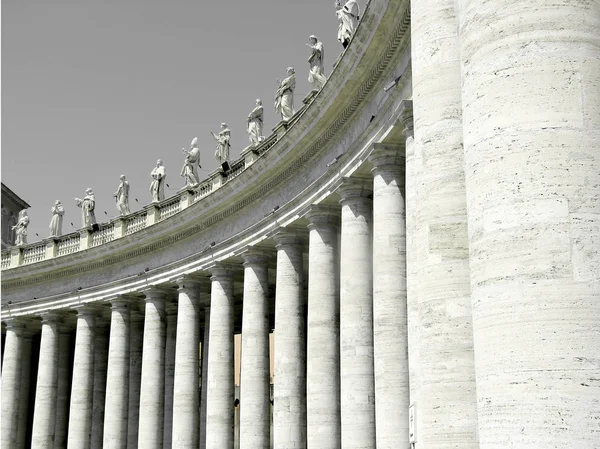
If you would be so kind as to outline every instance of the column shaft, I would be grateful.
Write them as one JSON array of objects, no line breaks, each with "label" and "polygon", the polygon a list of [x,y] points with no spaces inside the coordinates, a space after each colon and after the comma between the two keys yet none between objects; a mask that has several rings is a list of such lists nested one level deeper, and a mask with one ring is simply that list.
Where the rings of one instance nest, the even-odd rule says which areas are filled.
[{"label": "column shaft", "polygon": [[164,425],[163,448],[171,448],[173,437],[173,429],[174,409],[173,405],[174,389],[175,364],[176,352],[177,328],[177,304],[168,304],[166,307],[166,333],[165,356],[165,391],[164,395],[165,399],[164,410]]},{"label": "column shaft", "polygon": [[139,414],[141,380],[142,356],[144,320],[142,315],[137,312],[132,312],[130,319],[130,350],[129,373],[129,391],[127,445],[128,448],[138,448]]},{"label": "column shaft", "polygon": [[59,358],[56,413],[54,448],[59,449],[65,448],[67,444],[69,401],[69,397],[72,379],[71,372],[71,336],[70,329],[66,326],[62,326],[60,330],[59,339]]},{"label": "column shaft", "polygon": [[[32,336],[30,332],[24,337],[22,355],[23,360],[22,367],[22,371],[21,389],[19,411],[19,417],[17,435],[17,449],[25,449],[25,445],[27,436],[30,395],[34,394],[30,390],[31,381],[32,355]],[[63,446],[64,447],[66,443],[66,439],[65,437]],[[65,435],[66,433],[66,418],[65,420]],[[67,403],[64,408],[68,407]]]},{"label": "column shaft", "polygon": [[16,448],[18,441],[18,431],[19,409],[21,400],[20,395],[27,393],[22,388],[22,376],[23,352],[25,328],[22,323],[9,322],[7,327],[2,370],[1,398],[2,402],[1,437],[1,448]]},{"label": "column shaft", "polygon": [[104,319],[100,320],[96,319],[94,367],[94,380],[93,397],[92,420],[91,449],[103,449],[103,434],[105,410],[108,355],[108,343],[109,335],[107,326],[108,324]]},{"label": "column shaft", "polygon": [[200,449],[206,449],[206,437],[207,397],[208,365],[209,344],[210,324],[210,306],[206,306],[204,309],[204,325],[201,349],[202,348],[201,354],[202,358],[201,375],[201,384],[200,415]]}]

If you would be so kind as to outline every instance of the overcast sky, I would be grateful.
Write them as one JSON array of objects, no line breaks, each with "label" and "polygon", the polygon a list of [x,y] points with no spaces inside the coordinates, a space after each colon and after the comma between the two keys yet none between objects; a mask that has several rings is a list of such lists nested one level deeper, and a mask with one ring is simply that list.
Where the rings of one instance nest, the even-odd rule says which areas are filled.
[{"label": "overcast sky", "polygon": [[265,107],[265,136],[279,120],[272,107],[277,78],[284,79],[286,66],[295,66],[297,82],[295,102],[298,107],[310,88],[308,81],[308,36],[315,33],[324,44],[326,75],[342,49],[336,39],[338,26],[333,0],[266,0],[248,1],[70,0],[2,0],[2,181],[31,205],[28,242],[34,242],[46,237],[51,216],[50,209],[57,198],[62,201],[66,211],[63,228],[65,234],[81,227],[80,212],[72,197],[84,197],[86,187],[92,187],[96,196],[96,217],[100,223],[117,215],[113,194],[119,183],[119,174],[126,174],[131,185],[130,203],[133,212],[150,202],[150,173],[158,158],[162,158],[167,171],[167,197],[175,194],[185,183],[179,175],[184,158],[181,151],[198,135],[203,178],[217,166],[210,129],[218,133],[220,122],[227,122],[232,130],[232,159],[237,159],[241,150],[247,146],[246,117],[260,97]]}]

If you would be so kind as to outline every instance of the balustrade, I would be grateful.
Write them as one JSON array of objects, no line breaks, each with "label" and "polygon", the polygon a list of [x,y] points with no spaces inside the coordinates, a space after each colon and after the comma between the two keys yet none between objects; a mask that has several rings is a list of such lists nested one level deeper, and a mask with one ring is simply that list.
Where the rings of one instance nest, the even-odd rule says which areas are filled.
[{"label": "balustrade", "polygon": [[45,259],[46,247],[45,243],[39,243],[34,246],[23,248],[23,253],[22,265],[34,263]]},{"label": "balustrade", "polygon": [[97,246],[108,242],[114,240],[114,223],[110,223],[103,226],[100,230],[93,233],[92,236],[92,246]]}]

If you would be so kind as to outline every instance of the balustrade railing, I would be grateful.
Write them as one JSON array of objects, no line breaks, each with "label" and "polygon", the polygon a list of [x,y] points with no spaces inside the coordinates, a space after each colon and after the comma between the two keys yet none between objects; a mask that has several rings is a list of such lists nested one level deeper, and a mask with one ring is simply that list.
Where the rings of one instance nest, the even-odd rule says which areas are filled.
[{"label": "balustrade railing", "polygon": [[24,265],[33,263],[41,261],[45,259],[46,249],[46,243],[41,243],[34,246],[23,248],[22,257],[22,264]]},{"label": "balustrade railing", "polygon": [[125,220],[125,235],[128,235],[143,229],[146,227],[147,219],[147,212],[143,211],[142,213],[139,213],[131,217],[127,217]]},{"label": "balustrade railing", "polygon": [[209,182],[204,183],[199,186],[194,192],[194,201],[196,201],[211,193],[213,187],[212,180],[209,180]]},{"label": "balustrade railing", "polygon": [[244,171],[245,167],[245,161],[246,160],[242,159],[232,164],[229,172],[227,175],[227,180],[230,180],[236,177]]},{"label": "balustrade railing", "polygon": [[114,223],[108,223],[110,224],[103,225],[100,230],[96,231],[97,232],[92,233],[92,241],[91,245],[92,247],[100,245],[108,242],[114,240]]},{"label": "balustrade railing", "polygon": [[10,267],[11,258],[11,254],[10,251],[9,251],[1,253],[1,257],[0,268],[2,269],[6,269]]},{"label": "balustrade railing", "polygon": [[77,234],[71,234],[63,237],[59,239],[57,243],[56,254],[57,256],[61,256],[73,253],[79,250],[80,246],[80,236],[77,232]]},{"label": "balustrade railing", "polygon": [[177,196],[167,202],[160,205],[159,210],[159,220],[163,220],[177,213],[181,210],[180,203],[180,198],[181,197]]}]

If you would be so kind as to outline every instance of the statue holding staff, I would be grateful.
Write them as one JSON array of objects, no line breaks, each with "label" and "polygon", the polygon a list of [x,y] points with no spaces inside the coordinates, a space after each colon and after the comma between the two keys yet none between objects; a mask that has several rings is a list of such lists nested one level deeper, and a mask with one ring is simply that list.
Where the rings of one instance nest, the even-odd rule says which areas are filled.
[{"label": "statue holding staff", "polygon": [[189,151],[183,147],[182,152],[186,153],[184,164],[181,170],[180,175],[184,177],[186,183],[186,187],[194,187],[198,186],[199,182],[199,178],[198,174],[197,167],[201,167],[199,163],[200,157],[200,153],[197,144],[198,140],[196,136],[191,142]]},{"label": "statue holding staff", "polygon": [[360,12],[358,4],[355,0],[347,0],[345,4],[342,7],[340,0],[336,0],[335,6],[336,10],[336,15],[339,21],[338,35],[337,37],[338,41],[342,43],[344,49],[347,47],[357,27],[360,17]]},{"label": "statue holding staff", "polygon": [[62,234],[62,225],[64,212],[64,208],[62,204],[59,200],[56,200],[54,205],[51,209],[52,215],[51,221],[49,226],[50,232],[49,237],[60,237]]},{"label": "statue holding staff", "polygon": [[274,105],[276,111],[281,114],[282,120],[287,121],[295,114],[293,100],[295,85],[295,69],[292,67],[287,67],[287,77],[282,81],[277,80],[279,84],[279,87],[276,92],[275,104]]},{"label": "statue holding staff", "polygon": [[256,106],[250,113],[247,118],[248,124],[248,131],[250,142],[253,146],[256,146],[265,139],[262,134],[263,128],[263,109],[262,102],[259,98],[256,101]]},{"label": "statue holding staff", "polygon": [[11,228],[15,233],[15,246],[21,246],[27,244],[27,229],[29,222],[29,218],[26,210],[24,209],[19,212],[18,220],[16,224]]},{"label": "statue holding staff", "polygon": [[322,41],[321,43],[315,35],[310,35],[309,41],[306,45],[311,48],[312,52],[308,60],[310,66],[310,70],[308,80],[314,87],[316,90],[320,90],[326,82],[326,78],[324,75],[324,51]]},{"label": "statue holding staff", "polygon": [[82,218],[82,228],[93,228],[94,225],[96,225],[95,211],[95,197],[91,187],[86,190],[86,196],[82,199],[78,198],[74,198],[77,206],[81,208]]},{"label": "statue holding staff", "polygon": [[225,164],[229,161],[230,149],[230,141],[231,133],[226,123],[221,123],[221,130],[218,135],[211,131],[210,132],[217,143],[215,154],[215,156],[221,165]]},{"label": "statue holding staff", "polygon": [[166,170],[161,159],[157,159],[156,167],[152,170],[151,175],[152,181],[149,189],[152,195],[152,202],[158,202],[164,200],[165,197],[164,192],[164,187],[166,175]]},{"label": "statue holding staff", "polygon": [[126,215],[130,213],[129,202],[129,193],[130,187],[125,175],[120,175],[120,183],[117,190],[113,195],[115,198],[117,208],[121,216]]}]

